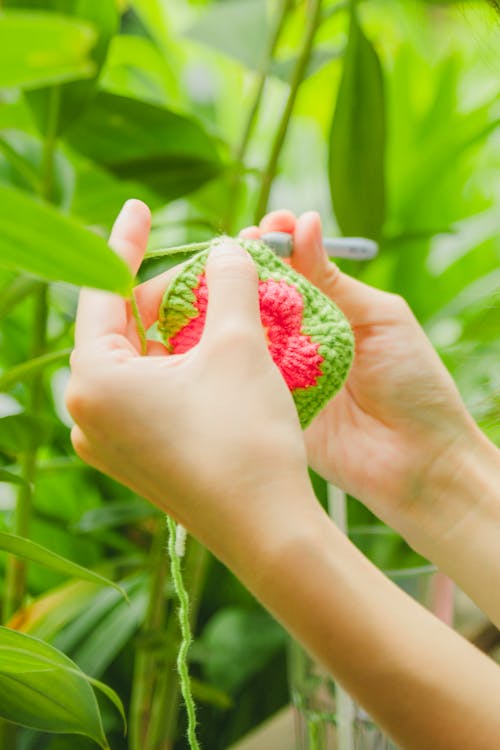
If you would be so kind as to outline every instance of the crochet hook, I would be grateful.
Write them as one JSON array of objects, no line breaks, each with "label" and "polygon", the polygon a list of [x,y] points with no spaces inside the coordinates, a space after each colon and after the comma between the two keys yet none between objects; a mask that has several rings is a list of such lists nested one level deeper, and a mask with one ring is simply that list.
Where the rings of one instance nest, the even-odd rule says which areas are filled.
[{"label": "crochet hook", "polygon": [[[369,260],[375,257],[378,253],[378,244],[374,241],[366,238],[350,237],[335,238],[327,237],[323,237],[323,245],[329,257],[334,258],[343,258],[355,260]],[[278,256],[287,258],[291,257],[293,250],[293,236],[284,232],[270,232],[262,235],[260,239],[266,243]]]}]

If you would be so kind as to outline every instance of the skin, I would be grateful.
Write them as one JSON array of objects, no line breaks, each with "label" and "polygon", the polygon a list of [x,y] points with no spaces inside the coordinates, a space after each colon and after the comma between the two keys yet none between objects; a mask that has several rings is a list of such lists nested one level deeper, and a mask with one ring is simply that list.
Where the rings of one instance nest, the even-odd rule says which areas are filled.
[{"label": "skin", "polygon": [[[168,355],[161,345],[151,343],[147,358],[139,356],[139,344],[127,302],[110,294],[86,290],[81,295],[67,405],[76,422],[71,435],[76,452],[87,462],[125,484],[172,515],[236,573],[271,612],[316,656],[403,748],[497,748],[500,741],[500,672],[494,664],[388,581],[340,533],[316,501],[307,475],[307,461],[329,480],[363,500],[459,582],[499,622],[498,588],[500,581],[498,538],[500,528],[498,452],[481,434],[466,411],[452,381],[403,300],[367,287],[337,271],[321,250],[319,216],[309,213],[297,220],[288,212],[277,212],[244,233],[250,237],[271,229],[294,233],[293,265],[339,304],[353,324],[356,337],[356,360],[345,389],[329,404],[303,436],[291,397],[268,352],[259,314],[256,269],[249,255],[234,241],[211,253],[207,267],[209,301],[206,325],[200,344],[184,355]],[[140,201],[128,201],[115,224],[109,244],[137,271],[145,250],[149,228],[149,211]],[[176,270],[136,287],[136,296],[146,328],[155,321],[162,292]]]}]

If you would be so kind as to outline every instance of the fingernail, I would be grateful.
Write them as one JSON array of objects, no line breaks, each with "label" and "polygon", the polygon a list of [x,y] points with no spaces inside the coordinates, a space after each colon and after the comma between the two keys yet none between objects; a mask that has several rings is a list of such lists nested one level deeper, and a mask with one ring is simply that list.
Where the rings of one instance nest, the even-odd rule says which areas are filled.
[{"label": "fingernail", "polygon": [[225,239],[213,246],[210,254],[218,257],[225,255],[238,255],[243,256],[247,255],[247,251],[238,243],[230,239]]}]

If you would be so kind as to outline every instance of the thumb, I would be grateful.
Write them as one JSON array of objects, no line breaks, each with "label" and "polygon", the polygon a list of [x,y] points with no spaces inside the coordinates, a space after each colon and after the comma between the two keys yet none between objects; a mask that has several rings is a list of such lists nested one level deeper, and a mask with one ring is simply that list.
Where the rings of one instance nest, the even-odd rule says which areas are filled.
[{"label": "thumb", "polygon": [[256,333],[263,339],[258,292],[258,277],[256,265],[247,251],[235,241],[227,238],[212,248],[206,264],[206,276],[208,291],[208,306],[203,338],[209,338],[230,327],[232,331],[241,331],[243,337]]}]

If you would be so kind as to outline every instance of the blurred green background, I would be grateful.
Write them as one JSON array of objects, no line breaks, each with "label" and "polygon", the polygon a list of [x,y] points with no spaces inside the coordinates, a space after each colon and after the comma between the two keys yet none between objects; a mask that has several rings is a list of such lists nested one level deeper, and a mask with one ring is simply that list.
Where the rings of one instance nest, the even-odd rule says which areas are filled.
[{"label": "blurred green background", "polygon": [[[273,208],[321,211],[326,235],[365,235],[380,241],[380,257],[369,263],[344,262],[342,267],[372,285],[404,295],[450,370],[469,409],[491,440],[500,442],[500,57],[500,19],[488,2],[262,0],[2,0],[0,8],[0,529],[44,545],[39,562],[17,563],[1,552],[3,618],[10,626],[54,644],[90,676],[104,680],[118,692],[129,718],[129,735],[124,739],[119,714],[101,696],[97,705],[87,682],[59,666],[44,678],[28,663],[14,688],[12,664],[0,668],[0,715],[45,732],[1,726],[0,750],[78,750],[104,744],[99,714],[113,750],[184,750],[187,746],[174,666],[178,632],[164,552],[162,518],[147,503],[75,459],[69,440],[70,420],[63,403],[79,285],[91,285],[127,294],[133,280],[106,247],[105,238],[124,199],[140,197],[154,209],[150,250],[206,239],[220,232],[235,233]],[[224,750],[288,701],[284,632],[226,569],[190,539],[185,574],[193,601],[192,620],[196,638],[190,654],[203,748]],[[385,533],[363,548],[380,567],[400,567],[420,561],[396,534]],[[47,550],[121,583],[128,593],[129,605],[116,590],[74,577],[74,569],[56,572]],[[352,531],[378,522],[351,497],[348,518]],[[70,736],[56,701],[66,695],[79,713]],[[165,260],[148,263],[140,273],[143,278],[165,268]],[[47,704],[35,704],[33,689],[48,689]],[[325,502],[325,482],[313,476],[319,500]]]}]

